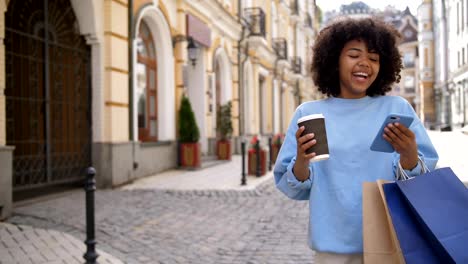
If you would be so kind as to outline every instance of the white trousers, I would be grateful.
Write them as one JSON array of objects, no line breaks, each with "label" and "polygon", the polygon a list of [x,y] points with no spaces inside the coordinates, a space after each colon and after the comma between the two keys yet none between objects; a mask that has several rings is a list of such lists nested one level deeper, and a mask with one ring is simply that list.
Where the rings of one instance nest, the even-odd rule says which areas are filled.
[{"label": "white trousers", "polygon": [[363,262],[363,255],[361,254],[338,254],[323,252],[317,252],[317,250],[314,259],[314,264],[362,264]]}]

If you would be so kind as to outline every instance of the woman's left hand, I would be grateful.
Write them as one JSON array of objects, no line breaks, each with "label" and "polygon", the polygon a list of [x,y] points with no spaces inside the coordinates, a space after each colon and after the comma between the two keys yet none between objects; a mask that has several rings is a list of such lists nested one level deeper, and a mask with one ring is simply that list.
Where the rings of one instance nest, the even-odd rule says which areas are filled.
[{"label": "woman's left hand", "polygon": [[415,135],[410,129],[399,123],[390,123],[384,130],[384,134],[383,136],[393,147],[400,155],[400,163],[403,169],[410,170],[417,166],[418,160],[418,153]]}]

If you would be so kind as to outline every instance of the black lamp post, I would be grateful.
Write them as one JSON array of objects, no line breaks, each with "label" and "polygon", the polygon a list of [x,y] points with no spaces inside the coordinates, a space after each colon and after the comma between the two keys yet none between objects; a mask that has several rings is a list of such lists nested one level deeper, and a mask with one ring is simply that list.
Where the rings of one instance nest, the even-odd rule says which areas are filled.
[{"label": "black lamp post", "polygon": [[192,38],[189,38],[188,40],[188,44],[187,48],[188,52],[188,56],[193,66],[195,67],[197,58],[198,56],[198,48],[195,44]]}]

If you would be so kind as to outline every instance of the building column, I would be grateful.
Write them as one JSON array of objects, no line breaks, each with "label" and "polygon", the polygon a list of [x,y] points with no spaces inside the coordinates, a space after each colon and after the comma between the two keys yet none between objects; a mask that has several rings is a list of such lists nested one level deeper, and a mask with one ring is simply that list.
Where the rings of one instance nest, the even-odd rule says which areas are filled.
[{"label": "building column", "polygon": [[12,199],[13,155],[14,147],[6,146],[6,100],[4,92],[6,87],[5,64],[5,48],[4,44],[5,32],[5,15],[7,3],[3,0],[0,0],[0,221],[10,216],[12,211]]},{"label": "building column", "polygon": [[13,153],[14,147],[6,146],[0,146],[0,221],[10,216],[12,212],[12,184],[13,170],[12,166],[13,162]]}]

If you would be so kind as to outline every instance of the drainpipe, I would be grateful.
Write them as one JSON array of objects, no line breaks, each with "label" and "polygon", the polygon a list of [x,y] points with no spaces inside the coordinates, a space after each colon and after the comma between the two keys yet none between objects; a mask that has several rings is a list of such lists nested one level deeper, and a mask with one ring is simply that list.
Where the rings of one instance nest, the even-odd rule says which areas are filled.
[{"label": "drainpipe", "polygon": [[243,62],[241,62],[241,44],[244,39],[245,30],[245,26],[242,22],[242,1],[238,0],[238,22],[241,24],[242,28],[241,36],[238,42],[238,55],[238,81],[239,111],[239,137],[240,135],[242,142],[244,139],[245,134],[244,119],[244,110],[243,93],[244,95],[243,88]]},{"label": "drainpipe", "polygon": [[138,163],[135,159],[135,137],[133,128],[134,124],[133,91],[133,79],[134,81],[133,74],[133,52],[134,30],[133,0],[129,0],[128,3],[128,63],[128,73],[129,71],[128,80],[129,104],[129,138],[131,142],[132,146],[132,152],[133,170],[138,169]]},{"label": "drainpipe", "polygon": [[129,0],[128,3],[129,7],[128,8],[128,35],[129,33],[128,40],[128,66],[129,74],[128,78],[129,98],[129,119],[130,123],[129,130],[130,140],[134,140],[133,129],[133,74],[133,20],[133,0]]},{"label": "drainpipe", "polygon": [[[442,14],[443,36],[442,43],[443,41],[443,49],[445,53],[443,64],[444,68],[444,78],[443,83],[446,88],[447,92],[448,92],[449,85],[448,83],[449,79],[448,60],[449,53],[447,52],[448,42],[448,30],[446,13],[447,11],[446,5],[446,1],[442,0],[441,3]],[[448,124],[446,125],[452,126],[451,105],[451,103],[447,104],[445,98],[443,91],[441,96],[443,107],[449,109],[446,109],[448,113],[442,113],[448,117],[447,120],[443,120]]]},{"label": "drainpipe", "polygon": [[[274,85],[276,81],[277,87],[275,88],[278,88],[278,84],[279,85],[281,89],[281,85],[277,82],[277,71],[279,59],[277,54],[274,65],[273,80],[273,84],[272,82],[273,88],[273,96],[272,109],[273,120],[272,124],[273,128],[273,134],[279,133],[277,132],[279,131],[275,131],[276,119],[275,120],[276,115],[274,114],[275,110],[275,103],[276,97],[274,96],[275,94],[275,89]],[[281,99],[281,91],[280,89],[278,94],[279,98],[279,102]],[[278,127],[280,131],[281,129],[278,123]],[[281,113],[281,109],[277,112],[280,113]],[[281,117],[278,118],[278,119],[279,120]]]}]

